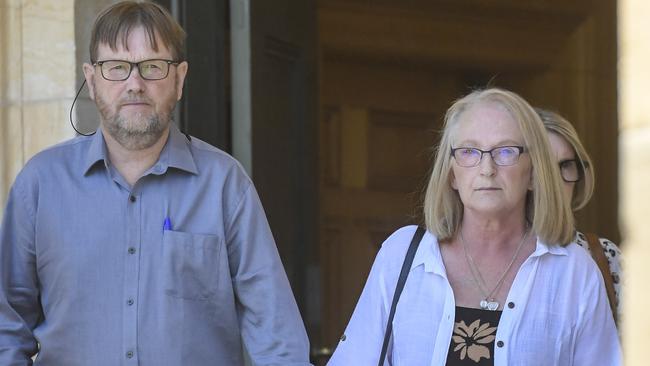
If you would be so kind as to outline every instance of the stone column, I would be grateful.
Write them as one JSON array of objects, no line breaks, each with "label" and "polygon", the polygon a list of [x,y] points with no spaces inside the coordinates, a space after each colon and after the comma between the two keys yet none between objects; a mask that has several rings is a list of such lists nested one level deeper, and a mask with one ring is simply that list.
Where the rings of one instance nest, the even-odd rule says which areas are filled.
[{"label": "stone column", "polygon": [[650,25],[647,20],[650,15],[650,3],[645,0],[619,0],[619,14],[620,18],[619,39],[620,58],[619,62],[620,98],[620,142],[622,163],[620,171],[622,184],[621,216],[624,240],[623,250],[625,258],[624,277],[623,339],[627,365],[648,365],[647,347],[650,340],[650,314],[647,310],[650,306],[650,294],[648,290],[648,280],[650,276],[650,226],[647,221],[650,216],[650,193],[647,188],[650,181],[650,105],[648,101],[648,86],[650,82]]},{"label": "stone column", "polygon": [[[111,0],[86,0],[82,1],[66,0],[0,0],[0,82],[0,208],[0,219],[6,202],[6,195],[16,175],[22,167],[36,152],[76,135],[69,123],[69,111],[77,89],[83,81],[82,64],[88,61],[88,46],[91,28],[97,13],[106,6],[117,1]],[[85,89],[76,105],[74,117],[83,131],[95,130],[98,122],[97,113]]]},{"label": "stone column", "polygon": [[2,155],[0,159],[0,202],[4,208],[6,194],[16,174],[29,158],[45,147],[73,136],[72,130],[66,124],[69,108],[74,95],[75,77],[74,0],[60,0],[55,2],[47,0],[22,1],[16,0],[0,0],[0,46],[3,51],[0,55],[0,141]]}]

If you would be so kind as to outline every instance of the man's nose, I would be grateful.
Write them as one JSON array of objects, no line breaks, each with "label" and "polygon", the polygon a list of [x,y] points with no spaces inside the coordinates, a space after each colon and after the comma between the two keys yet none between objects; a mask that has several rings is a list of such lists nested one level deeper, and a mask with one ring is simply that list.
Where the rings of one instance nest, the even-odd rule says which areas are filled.
[{"label": "man's nose", "polygon": [[138,66],[134,65],[129,76],[125,81],[127,84],[128,90],[132,92],[139,92],[143,90],[145,85],[145,81],[140,74]]}]

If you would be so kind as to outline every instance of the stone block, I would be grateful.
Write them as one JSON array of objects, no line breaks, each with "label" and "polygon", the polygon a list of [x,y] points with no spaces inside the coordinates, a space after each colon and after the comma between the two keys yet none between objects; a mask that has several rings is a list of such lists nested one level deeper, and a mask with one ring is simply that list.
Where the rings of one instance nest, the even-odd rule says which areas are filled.
[{"label": "stone block", "polygon": [[5,0],[0,3],[0,48],[3,52],[0,52],[0,105],[19,102],[22,96],[22,9],[18,1],[11,1]]},{"label": "stone block", "polygon": [[23,78],[24,82],[23,97],[26,102],[33,101],[74,97],[76,63],[75,58],[74,2],[70,0],[53,2],[54,1],[34,0],[25,2],[23,8]]},{"label": "stone block", "polygon": [[23,111],[23,120],[24,142],[23,153],[24,151],[25,161],[29,160],[33,155],[47,147],[51,146],[74,136],[74,132],[69,124],[68,117],[69,110],[72,100],[35,102],[24,104]]},{"label": "stone block", "polygon": [[[22,167],[24,163],[22,144],[22,108],[18,105],[5,105],[0,108],[0,207],[4,208],[6,201],[6,195],[16,175]],[[0,219],[2,215],[2,210],[0,210]]]}]

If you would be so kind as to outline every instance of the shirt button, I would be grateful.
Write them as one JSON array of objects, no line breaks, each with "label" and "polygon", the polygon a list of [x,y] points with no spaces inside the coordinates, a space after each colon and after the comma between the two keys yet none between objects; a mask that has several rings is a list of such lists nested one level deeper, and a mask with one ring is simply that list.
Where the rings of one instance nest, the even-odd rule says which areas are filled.
[{"label": "shirt button", "polygon": [[128,299],[127,301],[127,305],[130,306],[132,306],[134,304],[134,300],[132,299]]},{"label": "shirt button", "polygon": [[508,308],[513,309],[515,306],[514,302],[509,302],[508,304]]},{"label": "shirt button", "polygon": [[127,351],[126,353],[126,357],[130,359],[131,358],[134,356],[134,352],[132,351]]},{"label": "shirt button", "polygon": [[135,202],[136,201],[136,197],[132,195],[129,197],[129,199],[131,202]]},{"label": "shirt button", "polygon": [[502,348],[504,346],[504,342],[502,341],[498,341],[497,343],[497,347]]},{"label": "shirt button", "polygon": [[134,254],[136,251],[137,250],[133,247],[129,247],[128,249],[128,253],[130,254]]},{"label": "shirt button", "polygon": [[346,339],[346,335],[344,334],[340,337],[340,341],[345,341]]}]

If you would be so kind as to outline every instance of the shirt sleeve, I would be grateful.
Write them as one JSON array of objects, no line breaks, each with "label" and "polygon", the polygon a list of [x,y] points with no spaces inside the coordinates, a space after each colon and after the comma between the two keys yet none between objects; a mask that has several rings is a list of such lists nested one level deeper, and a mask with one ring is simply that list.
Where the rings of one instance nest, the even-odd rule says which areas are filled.
[{"label": "shirt sleeve", "polygon": [[581,316],[577,323],[575,348],[573,365],[579,366],[598,365],[609,365],[613,366],[622,365],[622,358],[620,341],[608,302],[603,280],[598,270],[594,268],[584,288]]},{"label": "shirt sleeve", "polygon": [[[350,365],[365,366],[375,366],[379,361],[389,309],[387,294],[384,278],[384,251],[380,250],[374,262],[366,283],[350,320],[327,366],[346,366]],[[385,365],[390,365],[390,344]]]},{"label": "shirt sleeve", "polygon": [[230,268],[235,294],[238,302],[237,307],[240,327],[245,347],[254,365],[278,365],[295,366],[309,365],[309,343],[301,317],[258,196],[253,186],[249,183],[226,227],[226,231]]},{"label": "shirt sleeve", "polygon": [[38,349],[37,342],[33,334],[33,330],[42,317],[42,312],[39,301],[38,280],[36,270],[36,259],[34,247],[34,224],[33,215],[23,193],[23,188],[17,182],[10,192],[0,232],[0,365],[32,365],[31,357],[35,355]]}]

